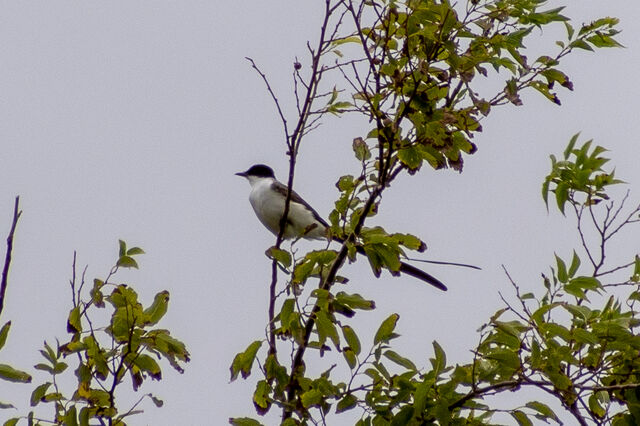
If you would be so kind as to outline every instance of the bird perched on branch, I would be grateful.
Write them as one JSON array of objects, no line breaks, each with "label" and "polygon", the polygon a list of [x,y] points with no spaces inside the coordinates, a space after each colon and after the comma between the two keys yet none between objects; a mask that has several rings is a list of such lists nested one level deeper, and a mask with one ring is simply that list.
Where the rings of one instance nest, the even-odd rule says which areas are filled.
[{"label": "bird perched on branch", "polygon": [[[236,173],[236,175],[247,178],[251,186],[249,200],[260,222],[270,231],[277,236],[280,230],[280,223],[284,213],[287,194],[287,186],[276,180],[273,170],[267,166],[260,163],[251,167],[247,171]],[[310,205],[295,192],[291,191],[290,203],[283,238],[288,239],[296,238],[315,239],[324,239],[328,238],[329,225]],[[445,292],[448,288],[440,281],[431,275],[405,262],[401,262],[399,272],[413,276]],[[355,247],[359,253],[364,254],[364,248],[360,245]],[[335,236],[331,238],[341,243],[344,242]]]}]

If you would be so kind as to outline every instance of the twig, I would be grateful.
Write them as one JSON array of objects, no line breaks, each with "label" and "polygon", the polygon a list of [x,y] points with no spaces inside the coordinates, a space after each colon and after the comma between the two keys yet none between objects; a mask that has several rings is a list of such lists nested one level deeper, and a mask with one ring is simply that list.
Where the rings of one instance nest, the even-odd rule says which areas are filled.
[{"label": "twig", "polygon": [[249,57],[245,57],[251,64],[253,69],[258,73],[263,80],[266,85],[267,89],[273,100],[275,104],[281,120],[283,124],[285,134],[288,136],[289,134],[287,125],[287,121],[281,108],[278,99],[273,91],[269,82],[266,76],[257,66],[254,60]]},{"label": "twig", "polygon": [[466,402],[477,397],[488,393],[494,391],[505,389],[511,389],[519,387],[523,384],[521,380],[516,380],[512,381],[508,381],[496,383],[482,388],[478,388],[471,391],[461,398],[453,403],[449,405],[448,409],[451,411],[457,408],[463,407]]},{"label": "twig", "polygon": [[620,270],[625,269],[635,264],[635,260],[622,265],[620,265],[609,270],[603,272],[599,272],[596,276],[598,277],[616,272]]},{"label": "twig", "polygon": [[74,251],[73,255],[72,268],[72,277],[70,281],[71,290],[72,294],[72,303],[74,307],[76,307],[79,299],[79,295],[78,294],[78,299],[76,299],[76,291],[75,287],[76,279],[76,262],[77,254],[75,250]]},{"label": "twig", "polygon": [[4,305],[5,294],[8,283],[8,276],[12,255],[14,234],[17,224],[22,212],[19,208],[19,196],[16,196],[14,207],[13,218],[11,228],[7,238],[7,247],[1,283],[0,284],[0,315],[1,315]]},{"label": "twig", "polygon": [[585,207],[581,205],[579,209],[576,204],[572,203],[576,215],[577,221],[577,228],[581,241],[581,243],[593,267],[596,267],[596,263],[594,258],[591,253],[584,234],[582,228],[582,215]]}]

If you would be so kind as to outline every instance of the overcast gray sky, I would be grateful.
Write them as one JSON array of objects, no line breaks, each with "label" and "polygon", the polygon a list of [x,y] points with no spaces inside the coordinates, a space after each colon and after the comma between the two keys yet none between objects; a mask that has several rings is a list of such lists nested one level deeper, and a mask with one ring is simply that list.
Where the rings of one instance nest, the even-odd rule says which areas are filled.
[{"label": "overcast gray sky", "polygon": [[[280,123],[264,86],[243,57],[252,56],[268,75],[284,103],[290,101],[290,76],[295,55],[305,64],[305,41],[317,36],[317,2],[281,1],[260,2],[156,1],[2,1],[0,7],[0,183],[0,225],[3,237],[8,229],[15,195],[21,195],[23,214],[18,230],[3,322],[12,319],[14,327],[0,360],[32,371],[43,341],[65,340],[65,324],[70,305],[69,280],[73,250],[78,250],[78,265],[88,264],[88,278],[104,277],[117,254],[117,239],[145,248],[140,270],[120,275],[134,285],[146,305],[163,288],[171,292],[170,310],[162,324],[187,344],[193,359],[182,376],[164,365],[164,380],[142,387],[165,400],[164,409],[145,402],[146,413],[130,420],[132,425],[223,424],[229,416],[254,415],[251,397],[255,378],[230,384],[228,367],[235,353],[264,335],[270,265],[263,252],[275,240],[255,218],[247,200],[249,185],[232,174],[260,161],[272,165],[280,177],[286,175],[286,157]],[[577,22],[605,15],[620,16],[624,49],[572,54],[561,68],[574,80],[575,92],[561,92],[562,107],[555,106],[533,92],[524,93],[525,106],[497,109],[483,124],[485,132],[475,140],[480,150],[466,160],[464,173],[426,170],[412,178],[401,178],[385,196],[380,214],[373,222],[393,231],[411,232],[427,240],[429,258],[473,263],[484,267],[482,271],[437,267],[428,268],[451,289],[443,294],[410,278],[373,278],[365,261],[349,267],[352,289],[377,301],[376,312],[360,314],[354,323],[370,330],[391,312],[400,312],[398,351],[427,366],[433,340],[439,340],[451,361],[466,362],[477,339],[476,330],[500,305],[498,291],[511,294],[500,264],[504,264],[524,290],[540,289],[539,278],[556,253],[567,256],[576,243],[572,224],[554,212],[547,214],[540,196],[540,184],[549,167],[548,154],[561,152],[574,132],[609,148],[619,176],[636,186],[640,183],[638,136],[640,129],[637,71],[640,67],[640,7],[635,1],[573,1],[565,13]],[[340,175],[357,172],[359,166],[351,155],[351,141],[362,128],[347,118],[329,120],[303,143],[295,187],[321,214],[328,215],[338,193],[333,185]],[[13,402],[26,414],[31,390],[49,377],[35,373],[34,385],[0,385],[0,400]],[[17,412],[3,410],[0,420]]]}]

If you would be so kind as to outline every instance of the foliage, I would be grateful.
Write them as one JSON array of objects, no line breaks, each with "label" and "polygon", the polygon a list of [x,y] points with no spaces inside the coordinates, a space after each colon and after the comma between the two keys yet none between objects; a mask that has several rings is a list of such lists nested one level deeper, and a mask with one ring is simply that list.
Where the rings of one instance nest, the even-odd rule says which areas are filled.
[{"label": "foliage", "polygon": [[[297,60],[294,66],[294,85],[298,115],[296,125],[291,127],[265,74],[249,59],[263,79],[281,117],[290,163],[288,185],[292,189],[300,142],[326,114],[356,114],[370,123],[369,131],[353,140],[353,151],[361,172],[341,177],[337,183],[340,194],[330,218],[332,236],[343,243],[339,249],[316,250],[298,257],[281,249],[282,231],[268,254],[273,261],[266,343],[257,339],[233,359],[230,379],[248,378],[257,359],[261,372],[252,401],[261,416],[276,406],[282,411],[282,424],[327,424],[327,415],[361,409],[360,425],[451,424],[488,424],[496,410],[482,402],[483,396],[533,387],[557,399],[579,423],[608,421],[632,423],[637,415],[637,340],[632,331],[637,322],[633,308],[629,311],[615,298],[607,298],[601,307],[590,306],[589,298],[603,297],[606,288],[601,276],[635,267],[635,280],[640,274],[639,260],[604,271],[604,247],[599,258],[579,228],[591,271],[582,265],[584,256],[574,254],[569,264],[558,256],[540,295],[522,294],[514,281],[517,306],[507,303],[481,330],[481,339],[472,362],[466,365],[448,366],[444,349],[435,341],[431,368],[425,371],[391,348],[400,315],[393,314],[380,325],[372,343],[365,345],[347,321],[359,311],[375,309],[375,302],[346,291],[335,291],[332,285],[348,281],[338,273],[345,260],[354,261],[358,252],[364,252],[376,277],[383,268],[396,275],[406,251],[422,251],[426,246],[417,236],[365,227],[366,218],[376,214],[383,193],[400,173],[414,174],[424,167],[462,171],[464,159],[478,150],[472,138],[482,130],[481,121],[499,105],[522,105],[522,93],[531,88],[559,106],[558,86],[572,91],[572,81],[560,68],[561,60],[574,51],[616,46],[617,18],[601,18],[575,28],[561,8],[549,8],[542,0],[471,0],[453,4],[446,0],[326,0],[317,45],[308,44],[311,57],[308,71]],[[575,149],[576,136],[566,150],[562,162],[552,157],[552,171],[542,187],[545,203],[552,191],[563,214],[566,203],[574,207],[579,224],[607,197],[607,186],[618,182],[611,172],[603,172],[602,148],[591,150],[589,143]],[[332,365],[315,378],[307,372],[306,363],[312,350],[321,357],[330,349],[342,354],[349,376],[337,378]],[[634,222],[635,209],[621,224],[618,219],[624,200],[616,211],[610,203],[601,222],[591,213],[602,247],[624,226]],[[544,48],[547,53],[530,60],[525,46],[535,31],[560,25],[566,38]],[[520,424],[531,424],[531,418],[559,422],[556,412],[535,399],[523,406],[506,411]],[[279,270],[289,278],[284,292],[277,289]],[[229,419],[235,425],[260,424],[252,418]],[[325,91],[321,83],[329,76],[341,83]],[[488,80],[502,87],[495,93],[485,93]],[[318,282],[315,288],[306,288],[314,278]],[[281,223],[286,223],[288,201]]]},{"label": "foliage", "polygon": [[[38,417],[33,410],[26,417],[14,417],[4,422],[6,426],[17,424],[21,418],[25,418],[29,425],[47,424],[82,425],[96,424],[107,425],[125,425],[126,418],[143,411],[137,408],[145,398],[149,398],[156,406],[161,407],[163,402],[151,394],[145,394],[129,408],[124,410],[116,404],[117,391],[128,377],[134,390],[138,390],[147,379],[162,380],[162,370],[158,361],[163,359],[179,372],[183,372],[182,364],[188,362],[190,356],[184,344],[172,336],[168,330],[155,327],[168,310],[169,294],[166,290],[158,293],[151,304],[146,308],[139,302],[137,293],[130,285],[113,281],[117,272],[122,268],[138,268],[136,257],[145,252],[138,247],[129,248],[122,239],[119,243],[119,256],[105,279],[94,279],[92,288],[87,292],[84,274],[77,278],[74,258],[74,274],[71,281],[72,305],[67,321],[67,331],[71,338],[62,344],[57,341],[53,347],[45,341],[44,347],[40,352],[44,360],[33,367],[51,377],[32,391],[30,403],[33,408],[41,404],[52,404],[53,416],[48,420]],[[14,381],[31,382],[31,377],[26,373],[4,370],[0,378]],[[77,380],[77,386],[69,392],[65,390],[60,378],[72,371]],[[4,343],[10,326],[8,322],[0,332],[0,343]],[[105,325],[98,325],[105,317],[103,311],[111,312]],[[77,367],[70,371],[70,361],[74,361]],[[9,404],[3,404],[3,408],[8,408]]]}]

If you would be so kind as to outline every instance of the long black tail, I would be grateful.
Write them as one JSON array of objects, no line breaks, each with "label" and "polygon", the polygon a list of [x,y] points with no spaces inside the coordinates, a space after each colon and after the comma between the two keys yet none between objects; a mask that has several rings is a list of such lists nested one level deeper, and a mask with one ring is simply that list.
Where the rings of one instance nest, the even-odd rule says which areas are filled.
[{"label": "long black tail", "polygon": [[401,262],[399,270],[401,272],[419,279],[443,291],[447,291],[447,287],[440,281],[431,275],[407,263]]},{"label": "long black tail", "polygon": [[[443,291],[447,291],[447,287],[440,281],[431,275],[407,263],[401,262],[399,272],[412,276],[425,282]],[[356,249],[358,253],[365,255],[365,249],[360,245],[356,245]],[[333,240],[338,242],[343,243],[343,240],[333,236]]]}]

